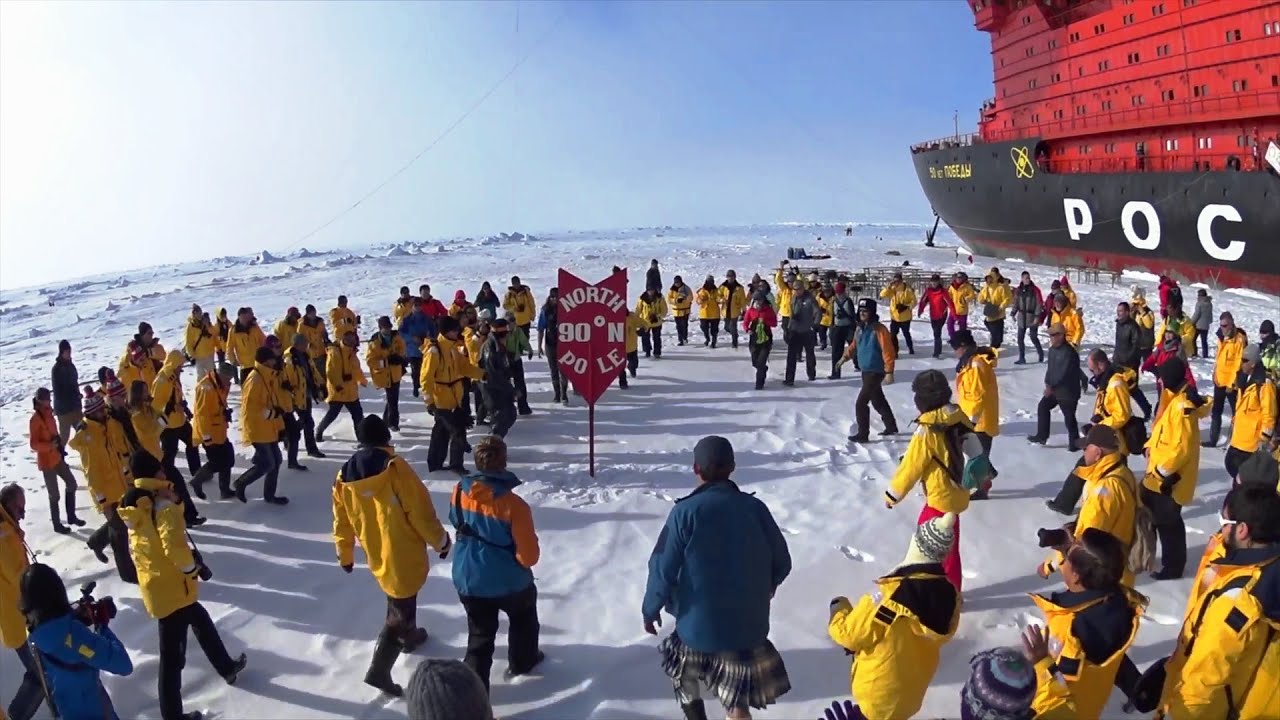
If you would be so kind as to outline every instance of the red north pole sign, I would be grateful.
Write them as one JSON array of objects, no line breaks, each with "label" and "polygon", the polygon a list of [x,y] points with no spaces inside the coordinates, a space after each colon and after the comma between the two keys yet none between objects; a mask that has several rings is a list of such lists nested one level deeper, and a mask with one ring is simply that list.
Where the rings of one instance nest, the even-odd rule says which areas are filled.
[{"label": "red north pole sign", "polygon": [[558,277],[558,325],[557,362],[561,371],[588,404],[590,473],[594,478],[594,407],[597,401],[614,382],[625,365],[626,299],[627,275],[624,269],[593,285],[561,268]]}]

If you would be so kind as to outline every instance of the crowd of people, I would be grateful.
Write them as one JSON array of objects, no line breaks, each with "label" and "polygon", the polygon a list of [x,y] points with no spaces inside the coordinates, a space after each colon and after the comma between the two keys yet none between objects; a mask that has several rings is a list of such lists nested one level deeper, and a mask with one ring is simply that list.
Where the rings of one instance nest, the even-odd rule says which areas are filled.
[{"label": "crowd of people", "polygon": [[[960,519],[972,501],[990,501],[997,476],[992,440],[1000,433],[998,366],[1006,321],[1017,323],[1018,364],[1027,364],[1028,336],[1046,373],[1032,443],[1048,442],[1053,409],[1061,411],[1069,451],[1082,453],[1048,507],[1075,520],[1039,533],[1048,557],[1035,572],[1062,577],[1063,590],[1035,597],[1046,624],[1027,629],[1021,646],[976,655],[960,704],[965,718],[1096,717],[1116,686],[1133,708],[1172,718],[1262,717],[1280,705],[1280,494],[1277,394],[1280,342],[1269,319],[1252,345],[1227,311],[1219,315],[1211,397],[1201,396],[1187,358],[1208,357],[1206,292],[1188,318],[1176,282],[1161,278],[1159,324],[1140,287],[1117,307],[1113,350],[1092,349],[1081,364],[1084,321],[1067,277],[1054,281],[1047,299],[1026,271],[1016,286],[993,267],[978,290],[964,272],[945,285],[937,273],[919,295],[899,275],[878,293],[891,319],[885,327],[876,297],[856,298],[838,278],[814,273],[804,278],[784,260],[772,277],[740,284],[732,270],[693,289],[678,276],[665,288],[655,259],[627,321],[623,389],[645,359],[661,359],[665,321],[674,319],[676,347],[686,345],[695,304],[705,348],[746,341],[757,390],[765,386],[777,330],[786,349],[783,385],[793,386],[802,357],[807,380],[817,381],[817,352],[829,351],[832,381],[850,361],[860,374],[852,443],[869,442],[873,407],[886,437],[899,435],[898,419],[884,392],[902,355],[916,355],[911,321],[928,311],[935,360],[949,344],[957,361],[953,375],[931,368],[912,379],[914,429],[883,499],[896,508],[919,486],[925,499],[904,561],[879,580],[874,595],[830,601],[829,635],[852,656],[852,701],[832,704],[828,718],[900,718],[915,715],[963,609]],[[417,595],[428,578],[428,548],[446,559],[469,626],[463,665],[424,661],[416,669],[408,691],[411,717],[484,718],[500,614],[509,617],[508,678],[533,672],[543,660],[533,568],[541,555],[532,515],[508,466],[506,437],[520,418],[532,414],[524,363],[546,357],[555,403],[569,403],[571,388],[557,366],[558,296],[553,287],[542,302],[515,276],[501,298],[486,281],[472,300],[460,289],[447,307],[424,284],[414,296],[406,286],[363,338],[364,321],[341,295],[324,320],[313,305],[289,308],[268,334],[249,307],[209,314],[193,304],[180,346],[167,351],[143,321],[118,362],[83,384],[69,340],[61,341],[48,388],[35,390],[29,440],[46,485],[53,532],[82,527],[69,451],[74,451],[101,524],[86,538],[87,549],[138,590],[159,634],[158,703],[163,720],[200,718],[182,709],[181,682],[189,628],[218,675],[231,685],[247,667],[246,654],[231,655],[197,596],[213,575],[188,532],[202,525],[207,483],[217,480],[218,500],[248,502],[248,489],[261,480],[263,501],[282,507],[281,470],[307,472],[298,455],[324,459],[325,434],[346,410],[359,443],[332,483],[333,532],[339,566],[351,574],[358,544],[388,606],[364,682],[392,696],[407,694],[390,676],[397,658],[428,640],[416,621]],[[781,655],[768,639],[771,600],[792,569],[787,544],[765,504],[733,483],[734,448],[714,435],[694,447],[695,490],[672,510],[654,547],[642,607],[644,629],[656,635],[664,612],[677,620],[659,650],[686,719],[707,718],[704,690],[735,719],[772,704],[791,687]],[[116,717],[97,673],[130,674],[129,652],[108,628],[115,608],[88,595],[72,604],[57,571],[37,561],[26,538],[24,491],[12,483],[0,490],[0,636],[26,669],[7,716],[29,720],[45,701],[65,719]],[[1222,528],[1200,561],[1184,625],[1171,657],[1141,672],[1127,656],[1146,599],[1132,588],[1139,572],[1160,580],[1182,578],[1188,561],[1182,510],[1195,498],[1201,447],[1218,445],[1227,406],[1233,414],[1224,465],[1235,485],[1222,506]],[[416,470],[394,451],[404,375],[432,418],[425,470],[457,473],[444,526]],[[370,384],[384,397],[382,415],[365,415],[360,392]],[[236,417],[241,448],[252,453],[250,465],[234,478]],[[980,345],[967,317],[981,311],[989,344]],[[1079,403],[1092,390],[1095,404],[1085,424],[1077,419]],[[1155,376],[1155,404],[1140,389],[1142,372]],[[481,424],[490,429],[473,447],[467,433]],[[451,699],[482,711],[441,710]],[[190,393],[182,381],[194,367]]]}]

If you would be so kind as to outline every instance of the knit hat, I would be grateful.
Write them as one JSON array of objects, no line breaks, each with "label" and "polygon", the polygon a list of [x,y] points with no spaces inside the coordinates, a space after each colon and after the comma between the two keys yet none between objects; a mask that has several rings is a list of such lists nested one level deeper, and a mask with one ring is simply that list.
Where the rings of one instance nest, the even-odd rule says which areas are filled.
[{"label": "knit hat", "polygon": [[377,415],[370,414],[364,417],[357,429],[357,438],[362,445],[373,447],[382,447],[391,444],[391,434],[385,422]]},{"label": "knit hat", "polygon": [[1242,362],[1258,362],[1261,358],[1261,348],[1259,344],[1250,344],[1244,349],[1242,357]]},{"label": "knit hat", "polygon": [[1106,425],[1096,424],[1089,430],[1085,438],[1084,446],[1095,445],[1108,452],[1115,452],[1119,450],[1119,440],[1114,430]]},{"label": "knit hat", "polygon": [[764,304],[768,303],[768,297],[766,292],[760,291],[756,291],[752,296],[752,302]]},{"label": "knit hat", "polygon": [[65,339],[59,341],[58,350],[60,355],[71,350],[71,345],[69,341]]},{"label": "knit hat", "polygon": [[490,308],[485,308],[479,311],[478,316],[480,320],[485,321],[492,321],[494,318],[494,311]]},{"label": "knit hat", "polygon": [[954,542],[954,528],[957,517],[956,513],[948,513],[918,525],[911,539],[907,553],[899,567],[924,564],[941,563],[951,550]]},{"label": "knit hat", "polygon": [[37,389],[35,395],[35,399],[38,400],[46,401],[50,400],[52,395],[50,389],[43,387]]},{"label": "knit hat", "polygon": [[972,673],[961,692],[961,719],[966,720],[1031,720],[1034,716],[1031,706],[1036,692],[1036,674],[1033,666],[1014,648],[998,648],[981,652],[973,656],[970,661]]},{"label": "knit hat", "polygon": [[277,352],[281,349],[282,345],[281,341],[275,334],[269,334],[264,339],[263,346]]},{"label": "knit hat", "polygon": [[1053,301],[1056,303],[1068,304],[1068,299],[1065,293],[1061,291],[1055,291],[1053,294]]},{"label": "knit hat", "polygon": [[950,341],[951,348],[976,347],[976,341],[971,331],[966,329],[956,330]]},{"label": "knit hat", "polygon": [[99,393],[95,392],[91,386],[86,385],[84,388],[84,413],[88,415],[103,411],[105,407],[105,402],[103,396]]},{"label": "knit hat", "polygon": [[917,409],[922,413],[938,409],[946,405],[951,399],[951,387],[945,375],[937,370],[926,370],[918,375],[913,379],[911,387]]},{"label": "knit hat", "polygon": [[455,292],[454,301],[457,302],[464,302],[466,299],[466,295],[465,290],[460,289]]},{"label": "knit hat", "polygon": [[415,669],[406,687],[406,700],[409,720],[492,720],[493,716],[487,693],[479,677],[461,661],[430,658],[421,662]]},{"label": "knit hat", "polygon": [[1186,375],[1187,367],[1186,362],[1179,357],[1175,356],[1168,359],[1157,367],[1157,374],[1163,387],[1172,391],[1176,391],[1182,388],[1186,381]]},{"label": "knit hat", "polygon": [[1260,449],[1247,457],[1239,466],[1235,480],[1239,484],[1259,484],[1274,488],[1280,481],[1280,465],[1275,457],[1264,449]]},{"label": "knit hat", "polygon": [[122,397],[126,394],[126,390],[122,382],[116,378],[113,378],[109,380],[105,387],[105,393],[108,398],[115,398]]}]

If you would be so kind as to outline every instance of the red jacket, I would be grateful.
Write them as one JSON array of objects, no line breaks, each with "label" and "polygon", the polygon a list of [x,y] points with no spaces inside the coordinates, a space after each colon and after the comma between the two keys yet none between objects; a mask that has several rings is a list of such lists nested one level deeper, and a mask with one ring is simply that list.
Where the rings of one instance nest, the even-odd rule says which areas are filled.
[{"label": "red jacket", "polygon": [[448,316],[448,310],[438,299],[432,297],[429,299],[424,299],[422,305],[424,314],[433,319],[438,320],[443,317]]},{"label": "red jacket", "polygon": [[29,443],[31,448],[36,451],[38,471],[55,470],[63,460],[60,437],[56,424],[54,415],[51,409],[39,409],[34,411],[29,423]]},{"label": "red jacket", "polygon": [[[1143,364],[1141,369],[1145,372],[1150,372],[1157,377],[1157,389],[1159,394],[1163,389],[1163,385],[1159,378],[1157,370],[1163,363],[1169,359],[1178,355],[1181,346],[1179,343],[1179,349],[1169,351],[1162,347],[1155,348],[1152,354]],[[1196,388],[1196,383],[1189,364],[1187,362],[1185,376],[1189,387]]]},{"label": "red jacket", "polygon": [[931,321],[945,319],[949,312],[955,315],[955,309],[946,287],[940,288],[928,287],[924,291],[919,302],[917,316],[923,315],[926,304],[929,308]]},{"label": "red jacket", "polygon": [[766,306],[759,309],[752,307],[747,309],[744,315],[743,324],[743,329],[749,333],[752,329],[757,318],[762,321],[766,327],[773,328],[777,326],[777,315],[771,306]]},{"label": "red jacket", "polygon": [[1167,309],[1169,302],[1169,296],[1170,292],[1173,288],[1178,287],[1177,283],[1171,278],[1162,275],[1158,289],[1159,297],[1161,306],[1160,309],[1160,314],[1162,318],[1167,317]]}]

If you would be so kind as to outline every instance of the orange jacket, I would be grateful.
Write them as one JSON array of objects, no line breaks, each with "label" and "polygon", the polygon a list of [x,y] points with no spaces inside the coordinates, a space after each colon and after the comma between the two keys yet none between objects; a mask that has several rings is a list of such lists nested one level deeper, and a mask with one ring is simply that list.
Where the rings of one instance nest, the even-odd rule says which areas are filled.
[{"label": "orange jacket", "polygon": [[58,467],[63,461],[60,436],[56,426],[55,418],[51,408],[36,410],[31,417],[29,427],[29,440],[30,446],[36,453],[38,469],[42,471],[52,470]]}]

